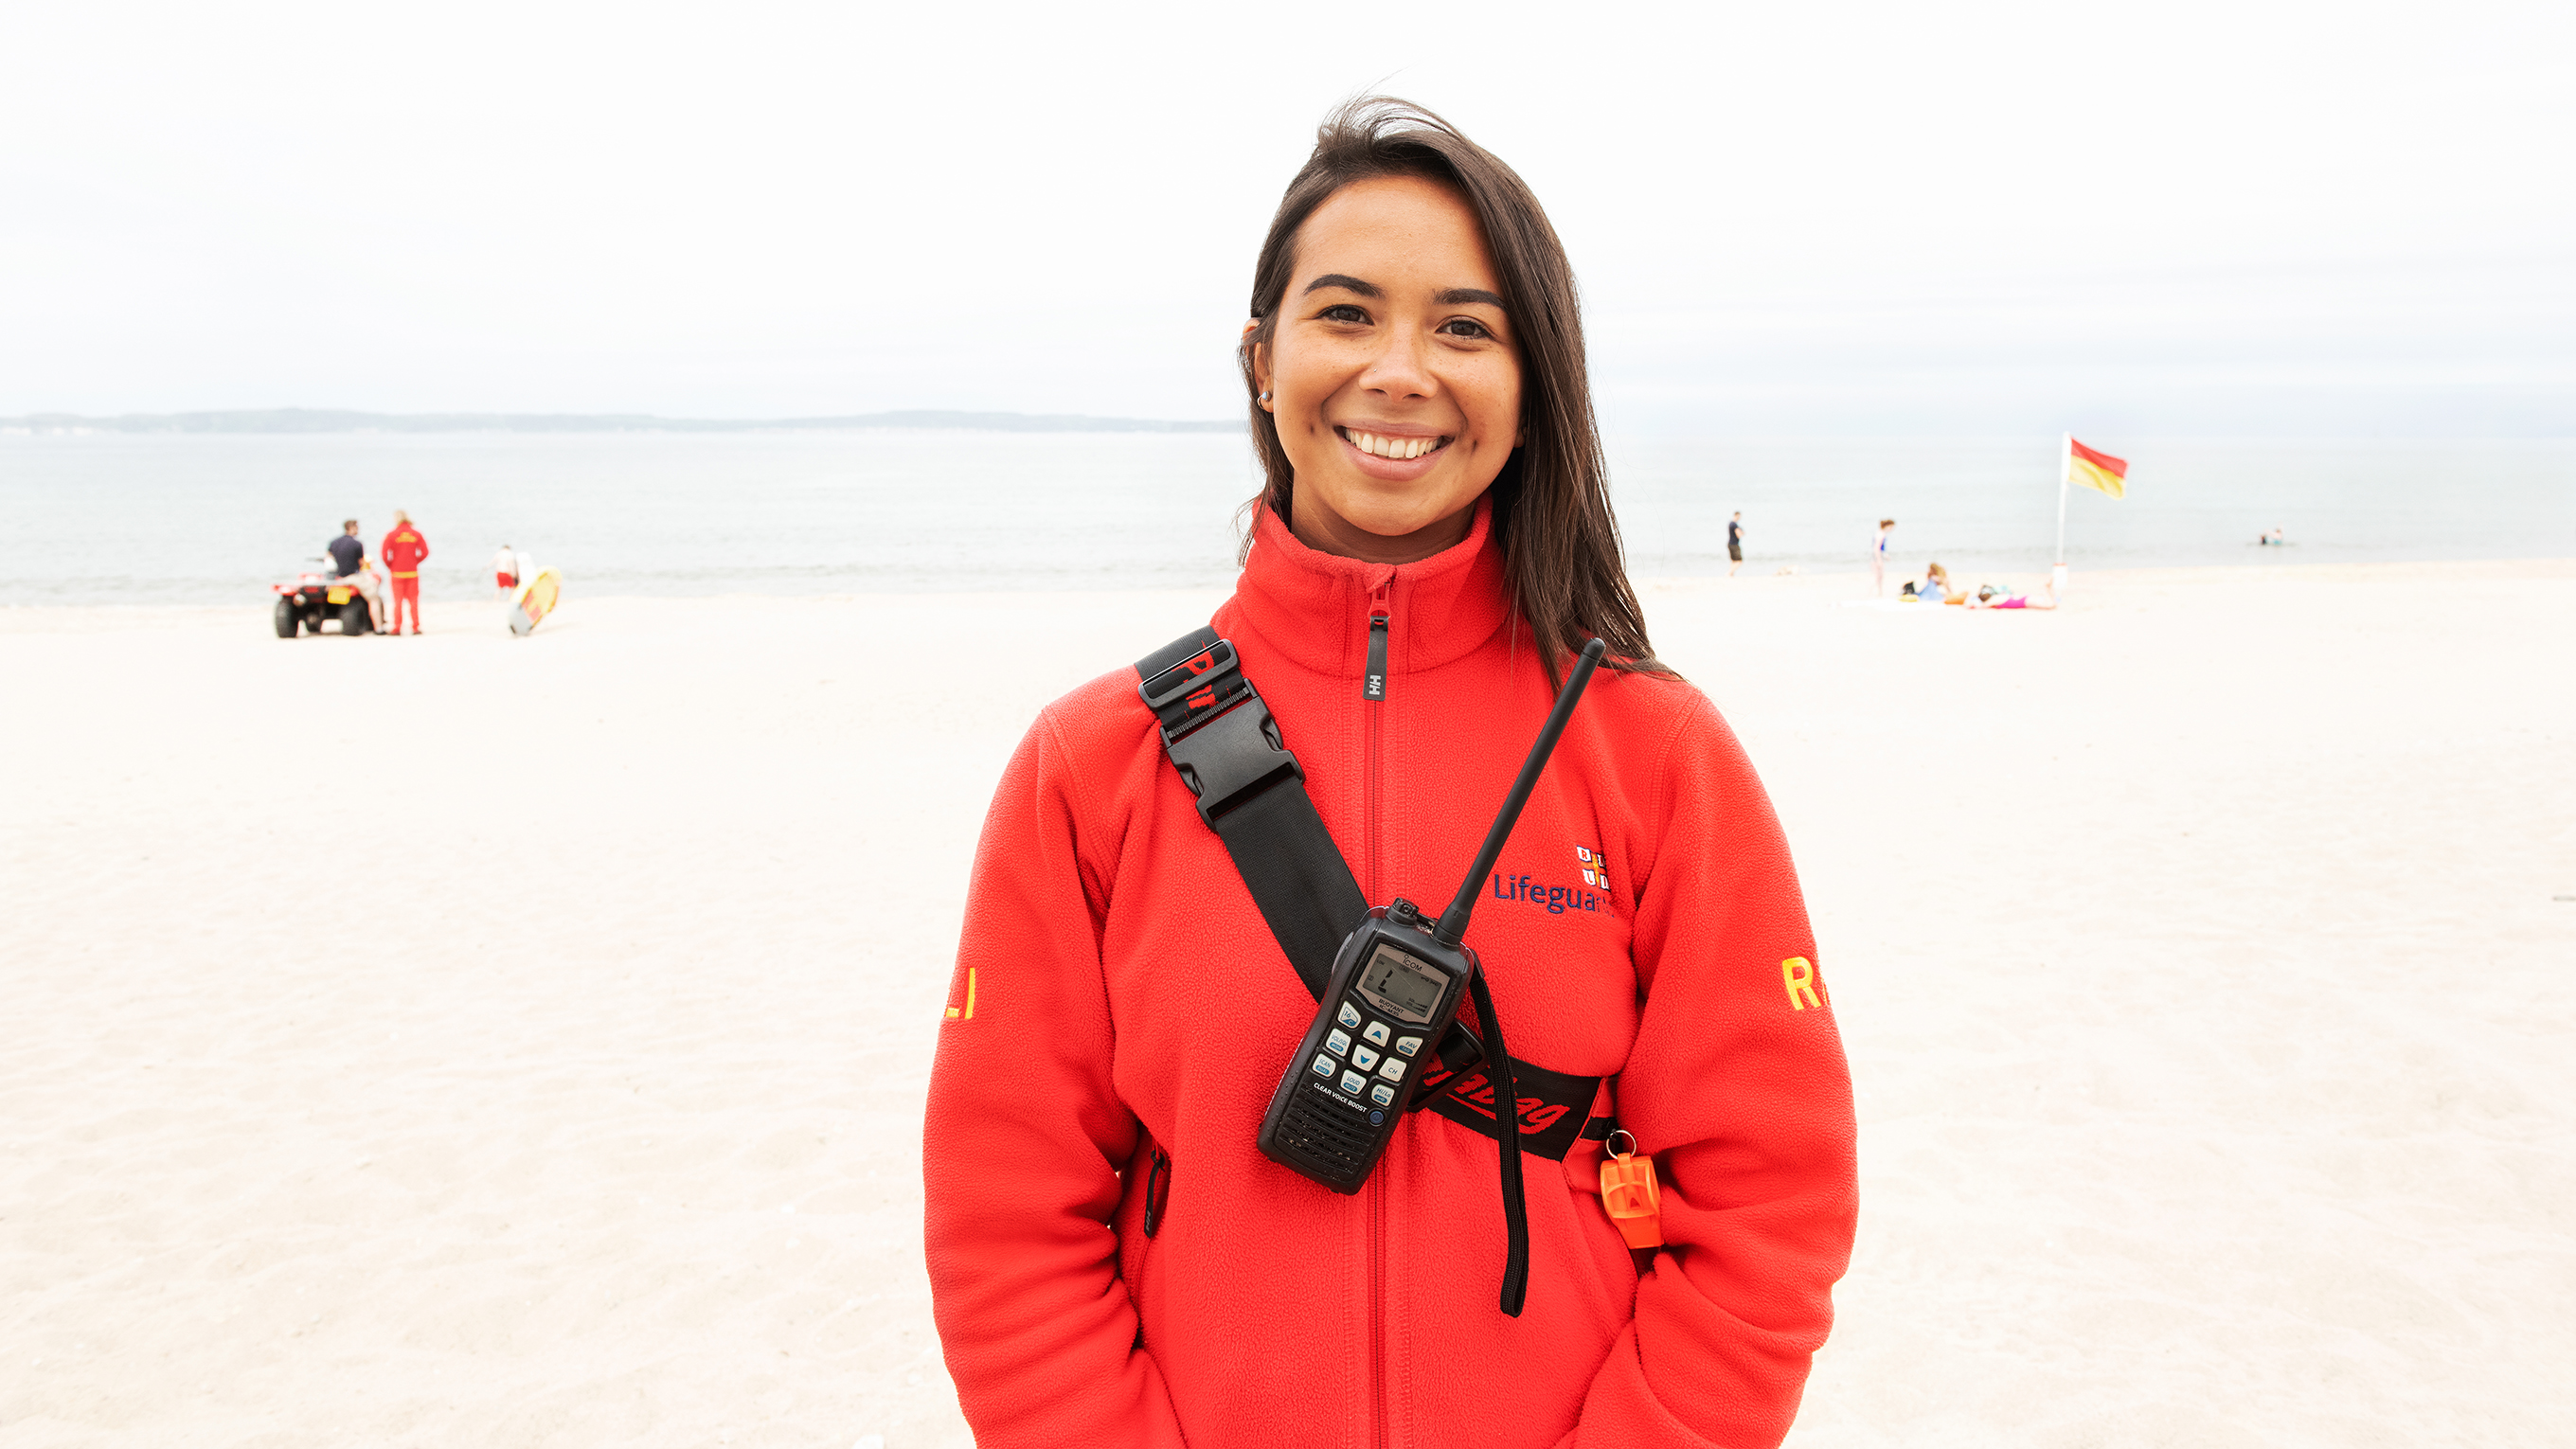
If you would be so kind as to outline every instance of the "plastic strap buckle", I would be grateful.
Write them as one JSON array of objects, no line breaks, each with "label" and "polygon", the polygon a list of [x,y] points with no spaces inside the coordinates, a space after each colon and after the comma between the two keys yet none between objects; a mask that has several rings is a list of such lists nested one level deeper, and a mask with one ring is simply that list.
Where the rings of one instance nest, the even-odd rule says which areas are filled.
[{"label": "plastic strap buckle", "polygon": [[1212,829],[1227,810],[1283,774],[1302,784],[1302,766],[1284,745],[1271,712],[1240,669],[1238,656],[1230,642],[1219,638],[1209,649],[1179,662],[1139,683],[1138,696],[1156,715],[1167,754],[1197,798],[1197,810]]},{"label": "plastic strap buckle", "polygon": [[1238,655],[1229,641],[1219,638],[1205,649],[1166,668],[1139,683],[1138,696],[1157,717],[1166,746],[1214,718],[1252,691],[1250,684],[1241,674]]}]

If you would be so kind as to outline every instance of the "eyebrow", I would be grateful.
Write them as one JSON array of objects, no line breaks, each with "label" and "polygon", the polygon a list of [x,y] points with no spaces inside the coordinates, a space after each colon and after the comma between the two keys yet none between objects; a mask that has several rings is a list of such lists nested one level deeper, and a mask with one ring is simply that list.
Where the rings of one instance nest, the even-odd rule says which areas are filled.
[{"label": "eyebrow", "polygon": [[[1493,306],[1499,310],[1508,310],[1503,298],[1494,292],[1476,288],[1450,288],[1437,293],[1433,300],[1437,305],[1448,306],[1481,304]],[[1311,281],[1303,291],[1307,293],[1330,287],[1341,288],[1365,297],[1376,298],[1382,295],[1381,289],[1369,282],[1344,274],[1332,273],[1319,276]]]},{"label": "eyebrow", "polygon": [[1320,275],[1309,283],[1303,292],[1308,293],[1329,287],[1336,287],[1354,292],[1365,297],[1375,298],[1381,296],[1381,290],[1373,284],[1345,274]]}]

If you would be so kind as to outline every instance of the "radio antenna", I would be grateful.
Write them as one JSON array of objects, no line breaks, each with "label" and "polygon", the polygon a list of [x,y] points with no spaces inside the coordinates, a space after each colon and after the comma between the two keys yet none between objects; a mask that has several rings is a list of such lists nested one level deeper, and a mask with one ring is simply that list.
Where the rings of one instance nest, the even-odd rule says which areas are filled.
[{"label": "radio antenna", "polygon": [[1444,946],[1456,947],[1463,937],[1483,879],[1492,870],[1536,782],[1604,652],[1604,641],[1595,637],[1585,645],[1468,872],[1455,899],[1439,919],[1432,934]]}]

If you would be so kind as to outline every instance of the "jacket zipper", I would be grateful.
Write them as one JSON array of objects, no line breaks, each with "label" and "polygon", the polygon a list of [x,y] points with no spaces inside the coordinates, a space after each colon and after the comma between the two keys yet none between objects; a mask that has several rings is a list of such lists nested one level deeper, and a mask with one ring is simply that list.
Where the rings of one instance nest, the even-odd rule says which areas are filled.
[{"label": "jacket zipper", "polygon": [[[1368,648],[1362,695],[1365,714],[1365,824],[1369,878],[1366,897],[1373,904],[1385,903],[1382,838],[1383,800],[1383,735],[1392,574],[1371,595]],[[1386,1265],[1387,1203],[1383,1172],[1369,1175],[1368,1198],[1371,1449],[1385,1449],[1389,1442],[1385,1306],[1388,1298]]]}]

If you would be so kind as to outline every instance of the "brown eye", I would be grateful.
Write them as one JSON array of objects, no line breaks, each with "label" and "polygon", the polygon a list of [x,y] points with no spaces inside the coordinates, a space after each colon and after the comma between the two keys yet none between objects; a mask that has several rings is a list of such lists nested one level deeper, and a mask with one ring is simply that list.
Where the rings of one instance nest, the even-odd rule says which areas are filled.
[{"label": "brown eye", "polygon": [[1363,310],[1352,304],[1337,304],[1323,310],[1319,315],[1320,319],[1355,324],[1365,324],[1369,319]]},{"label": "brown eye", "polygon": [[1439,326],[1439,332],[1458,337],[1476,339],[1488,338],[1492,335],[1488,329],[1471,318],[1451,318]]}]

